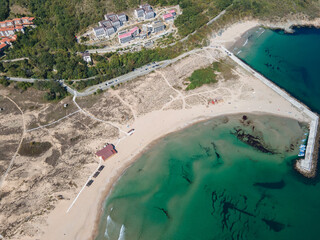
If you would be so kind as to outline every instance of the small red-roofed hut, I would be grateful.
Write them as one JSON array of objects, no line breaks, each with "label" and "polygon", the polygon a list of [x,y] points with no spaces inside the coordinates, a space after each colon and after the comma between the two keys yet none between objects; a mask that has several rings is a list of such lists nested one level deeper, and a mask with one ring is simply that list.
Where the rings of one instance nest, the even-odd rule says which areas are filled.
[{"label": "small red-roofed hut", "polygon": [[107,159],[113,155],[117,153],[113,144],[107,144],[105,147],[97,152],[96,153],[96,154],[100,159],[105,161]]}]

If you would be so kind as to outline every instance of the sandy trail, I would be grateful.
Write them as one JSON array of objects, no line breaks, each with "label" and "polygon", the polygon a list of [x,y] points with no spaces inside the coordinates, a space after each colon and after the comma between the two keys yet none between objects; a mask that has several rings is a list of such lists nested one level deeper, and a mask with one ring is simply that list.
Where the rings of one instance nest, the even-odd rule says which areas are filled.
[{"label": "sandy trail", "polygon": [[[71,198],[59,200],[55,205],[55,209],[46,216],[44,222],[32,222],[33,227],[38,229],[32,237],[19,236],[15,238],[24,240],[35,239],[55,240],[59,239],[66,240],[73,239],[77,240],[92,239],[92,234],[95,230],[97,217],[101,212],[101,207],[106,195],[124,171],[151,143],[165,135],[184,128],[196,122],[223,115],[242,113],[255,113],[260,112],[293,118],[303,122],[308,122],[309,118],[285,99],[280,96],[248,72],[238,66],[233,72],[238,78],[220,82],[216,84],[202,86],[201,88],[186,92],[184,82],[195,70],[206,65],[209,66],[216,59],[228,57],[224,52],[209,49],[185,58],[163,69],[156,71],[134,83],[127,83],[113,94],[120,100],[121,104],[130,110],[134,116],[134,122],[129,126],[135,129],[134,135],[128,136],[126,131],[127,123],[120,124],[100,119],[90,113],[91,109],[87,112],[80,107],[76,101],[76,96],[73,100],[79,111],[90,118],[95,123],[100,122],[105,123],[97,126],[98,130],[91,140],[86,142],[81,142],[81,148],[91,147],[91,152],[84,157],[94,157],[94,151],[102,146],[107,141],[115,144],[118,153],[103,163],[105,167],[99,176],[89,188],[84,187],[88,177],[96,168],[98,161],[94,161],[84,177],[77,179],[77,187],[69,190]],[[211,39],[211,45],[220,44],[227,45],[232,43],[246,31],[253,27],[258,26],[258,22],[251,21],[233,25],[223,32],[221,36]],[[108,138],[104,135],[98,136],[101,132],[105,134],[105,128],[107,124],[117,129],[113,131],[123,133],[122,137]],[[222,101],[217,104],[208,104],[209,100],[220,97]],[[59,122],[47,131],[57,131],[63,122]],[[179,107],[171,108],[175,103],[179,102]],[[203,61],[194,63],[201,57]]]},{"label": "sandy trail", "polygon": [[21,112],[22,120],[23,131],[20,139],[19,144],[16,151],[13,156],[6,171],[3,175],[0,180],[0,190],[2,186],[13,165],[15,159],[18,153],[24,138],[26,131],[25,121],[24,114],[22,110],[17,104],[17,103],[10,98],[11,97],[5,96],[3,96],[12,102],[19,110]]}]

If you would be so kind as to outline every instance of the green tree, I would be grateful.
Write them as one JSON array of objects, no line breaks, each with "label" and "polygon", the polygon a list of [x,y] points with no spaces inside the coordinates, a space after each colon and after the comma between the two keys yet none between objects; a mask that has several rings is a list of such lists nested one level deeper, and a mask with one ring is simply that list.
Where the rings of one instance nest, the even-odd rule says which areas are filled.
[{"label": "green tree", "polygon": [[2,76],[1,78],[0,76],[0,84],[6,87],[10,85],[10,83],[7,78],[6,76]]},{"label": "green tree", "polygon": [[10,11],[9,4],[9,0],[0,0],[0,21],[5,20],[9,15]]}]

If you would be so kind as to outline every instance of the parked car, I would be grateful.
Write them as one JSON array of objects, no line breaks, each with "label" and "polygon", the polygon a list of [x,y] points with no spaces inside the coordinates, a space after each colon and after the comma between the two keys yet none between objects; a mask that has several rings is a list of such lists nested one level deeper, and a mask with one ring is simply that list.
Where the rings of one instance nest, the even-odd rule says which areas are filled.
[{"label": "parked car", "polygon": [[86,185],[86,186],[90,187],[88,186],[91,186],[94,181],[93,180],[89,180]]},{"label": "parked car", "polygon": [[98,171],[94,173],[93,178],[96,178],[100,173],[100,171]]},{"label": "parked car", "polygon": [[103,170],[105,166],[103,165],[101,165],[98,170],[98,171],[102,171]]}]

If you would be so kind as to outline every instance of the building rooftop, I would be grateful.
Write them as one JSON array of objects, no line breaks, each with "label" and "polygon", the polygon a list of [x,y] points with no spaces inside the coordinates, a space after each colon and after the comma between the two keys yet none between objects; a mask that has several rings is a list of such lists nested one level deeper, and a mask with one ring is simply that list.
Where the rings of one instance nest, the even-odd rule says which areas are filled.
[{"label": "building rooftop", "polygon": [[111,21],[109,20],[105,20],[101,21],[98,23],[106,27],[111,27],[112,25]]},{"label": "building rooftop", "polygon": [[102,29],[104,29],[104,26],[101,26],[93,28],[95,32],[96,31]]},{"label": "building rooftop", "polygon": [[169,13],[175,13],[175,10],[169,10]]},{"label": "building rooftop", "polygon": [[159,27],[165,26],[164,25],[164,23],[162,22],[156,22],[158,23],[154,23],[153,26],[154,28]]},{"label": "building rooftop", "polygon": [[166,14],[165,15],[164,13],[163,18],[166,19],[174,16],[170,13]]},{"label": "building rooftop", "polygon": [[131,35],[140,28],[137,27],[132,28],[131,30],[128,30],[130,31],[122,34],[118,34],[120,35],[118,36],[120,39],[131,36]]},{"label": "building rooftop", "polygon": [[0,28],[0,31],[10,31],[11,30],[12,31],[16,28],[12,27],[7,27],[3,28]]},{"label": "building rooftop", "polygon": [[131,36],[131,33],[129,32],[122,34],[118,36],[120,39],[125,38]]},{"label": "building rooftop", "polygon": [[6,47],[8,45],[4,43],[3,43],[1,44],[0,45],[0,50]]},{"label": "building rooftop", "polygon": [[133,28],[128,32],[132,33],[139,29],[138,27],[135,27]]},{"label": "building rooftop", "polygon": [[117,153],[117,151],[115,149],[114,145],[110,144],[108,144],[108,145],[96,153],[97,156],[102,158],[104,161],[108,158]]}]

